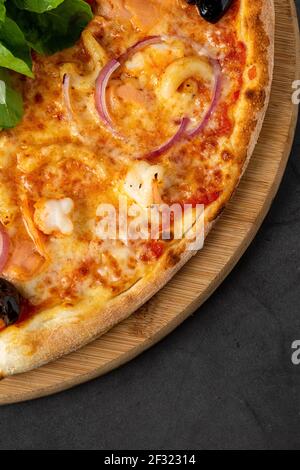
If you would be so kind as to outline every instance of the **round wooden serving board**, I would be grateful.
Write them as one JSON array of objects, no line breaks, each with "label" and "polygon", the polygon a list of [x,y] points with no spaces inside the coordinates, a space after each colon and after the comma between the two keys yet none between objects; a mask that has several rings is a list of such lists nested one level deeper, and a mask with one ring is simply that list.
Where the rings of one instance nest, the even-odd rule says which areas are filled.
[{"label": "round wooden serving board", "polygon": [[276,22],[275,71],[270,105],[259,141],[246,173],[233,199],[207,239],[205,248],[187,264],[167,286],[130,318],[96,341],[79,351],[32,372],[6,379],[0,382],[0,404],[18,402],[51,394],[61,391],[99,376],[127,362],[157,342],[169,333],[189,316],[209,297],[235,265],[253,239],[273,201],[286,166],[293,139],[297,116],[297,107],[291,102],[293,80],[300,79],[299,60],[300,56],[298,23],[293,0],[275,0],[277,17]]}]

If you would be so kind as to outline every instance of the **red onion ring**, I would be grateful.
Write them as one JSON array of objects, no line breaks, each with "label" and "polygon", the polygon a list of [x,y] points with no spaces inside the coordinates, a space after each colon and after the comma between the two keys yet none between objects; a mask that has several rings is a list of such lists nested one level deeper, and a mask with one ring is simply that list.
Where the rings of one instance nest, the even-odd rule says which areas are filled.
[{"label": "red onion ring", "polygon": [[220,66],[219,61],[215,60],[211,60],[212,65],[214,69],[214,85],[211,103],[207,111],[204,115],[203,118],[196,128],[188,131],[187,132],[188,137],[192,138],[196,136],[202,132],[207,125],[211,117],[214,112],[221,94],[221,70]]},{"label": "red onion ring", "polygon": [[148,159],[152,159],[157,158],[171,149],[174,145],[180,141],[182,137],[185,133],[188,126],[190,122],[189,118],[184,117],[181,121],[180,126],[175,135],[164,144],[160,147],[152,151],[148,154],[140,158],[143,158]]},{"label": "red onion ring", "polygon": [[66,107],[68,115],[68,118],[70,121],[73,117],[73,112],[71,104],[70,93],[70,78],[71,78],[69,74],[65,73],[63,79],[63,94],[64,100]]},{"label": "red onion ring", "polygon": [[108,83],[112,75],[131,54],[136,52],[150,45],[156,44],[162,41],[162,38],[159,36],[149,36],[132,46],[123,54],[117,59],[113,59],[108,62],[101,71],[96,81],[96,89],[95,94],[96,108],[101,119],[104,124],[110,129],[113,134],[117,134],[108,110],[106,98],[106,91]]},{"label": "red onion ring", "polygon": [[106,126],[114,133],[116,132],[113,126],[113,123],[108,110],[107,106],[106,95],[106,91],[108,83],[112,75],[121,65],[119,61],[115,59],[113,59],[107,63],[101,71],[96,81],[95,99],[96,103],[96,108],[101,119]]},{"label": "red onion ring", "polygon": [[7,262],[9,253],[9,246],[10,242],[9,237],[7,233],[1,225],[0,226],[0,273],[2,273]]},{"label": "red onion ring", "polygon": [[[160,43],[166,41],[166,37],[158,36],[149,36],[132,46],[123,54],[117,59],[113,59],[107,63],[100,73],[96,81],[96,89],[95,94],[96,108],[102,121],[111,131],[114,135],[118,135],[115,129],[107,107],[106,94],[107,85],[112,75],[130,55],[148,46]],[[159,148],[151,152],[143,158],[156,158],[167,151],[177,143],[185,133],[188,138],[193,138],[202,132],[207,125],[217,105],[221,92],[221,68],[218,60],[210,58],[214,71],[214,85],[211,103],[208,109],[204,115],[200,123],[193,130],[187,130],[187,127],[190,122],[190,118],[183,118],[178,131],[171,139]]]}]

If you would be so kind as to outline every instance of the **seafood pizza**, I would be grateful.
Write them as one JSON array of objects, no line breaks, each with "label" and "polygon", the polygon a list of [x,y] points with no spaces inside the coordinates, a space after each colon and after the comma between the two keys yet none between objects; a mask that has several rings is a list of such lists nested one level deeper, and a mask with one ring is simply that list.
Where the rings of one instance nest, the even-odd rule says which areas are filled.
[{"label": "seafood pizza", "polygon": [[[23,113],[16,124],[3,126],[0,137],[0,375],[5,376],[30,370],[83,346],[126,318],[158,291],[200,247],[196,239],[204,239],[237,187],[258,139],[268,102],[272,77],[274,37],[274,9],[272,0],[96,0],[85,3],[91,14],[72,43],[63,48],[44,51],[37,40],[25,34],[25,38],[30,47],[31,73],[9,72],[10,93],[17,93],[23,99]],[[24,5],[20,13],[7,11],[23,27],[25,14],[41,15]],[[52,2],[71,9],[77,1]],[[62,28],[58,13],[56,29]],[[12,36],[17,44],[19,32]],[[184,208],[188,214],[183,223]]]}]

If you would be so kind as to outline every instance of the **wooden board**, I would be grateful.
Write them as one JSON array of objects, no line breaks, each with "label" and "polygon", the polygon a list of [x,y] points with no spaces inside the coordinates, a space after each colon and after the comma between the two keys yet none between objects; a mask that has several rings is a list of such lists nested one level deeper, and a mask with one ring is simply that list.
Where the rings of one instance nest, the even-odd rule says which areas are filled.
[{"label": "wooden board", "polygon": [[101,338],[79,351],[35,371],[3,380],[0,384],[0,404],[22,401],[47,395],[61,391],[101,375],[127,362],[160,340],[186,319],[191,314],[209,297],[231,270],[247,248],[260,226],[273,200],[284,172],[292,144],[297,117],[297,108],[291,101],[293,80],[300,79],[299,57],[300,58],[298,25],[294,0],[275,0],[277,15],[276,25],[275,70],[271,101],[260,139],[247,171],[234,198],[208,238],[204,249],[186,265],[174,279],[157,295],[134,315]]}]

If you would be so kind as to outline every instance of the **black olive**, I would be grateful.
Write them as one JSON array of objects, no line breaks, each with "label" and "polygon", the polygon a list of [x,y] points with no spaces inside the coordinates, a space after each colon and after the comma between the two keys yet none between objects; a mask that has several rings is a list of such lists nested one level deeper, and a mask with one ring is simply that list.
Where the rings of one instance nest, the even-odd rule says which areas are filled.
[{"label": "black olive", "polygon": [[225,13],[231,5],[233,0],[187,0],[189,4],[196,5],[199,11],[201,16],[206,20],[212,23],[216,23]]},{"label": "black olive", "polygon": [[22,301],[22,297],[16,288],[11,283],[4,279],[0,278],[0,318],[5,324],[7,326],[11,325],[17,322],[20,317],[21,313]]}]

